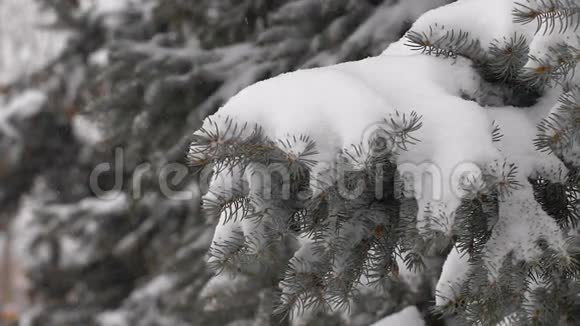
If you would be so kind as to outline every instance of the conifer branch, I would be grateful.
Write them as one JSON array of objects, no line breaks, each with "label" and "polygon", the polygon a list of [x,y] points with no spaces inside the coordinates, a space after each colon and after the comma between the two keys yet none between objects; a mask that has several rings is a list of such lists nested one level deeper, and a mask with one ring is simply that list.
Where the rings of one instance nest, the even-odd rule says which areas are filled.
[{"label": "conifer branch", "polygon": [[556,183],[542,177],[539,177],[531,181],[534,188],[535,197],[547,214],[553,217],[563,229],[576,228],[580,221],[580,192],[577,186],[569,179],[564,183]]},{"label": "conifer branch", "polygon": [[446,30],[445,26],[440,26],[436,24],[429,27],[429,31],[423,32],[411,31],[407,33],[406,37],[408,41],[407,46],[414,50],[430,55],[441,57],[445,57],[456,58],[460,56],[468,58],[475,62],[481,61],[482,49],[479,40],[472,38],[469,33],[459,30]]},{"label": "conifer branch", "polygon": [[489,71],[489,79],[507,83],[516,81],[528,59],[529,47],[526,39],[524,35],[515,34],[508,39],[504,38],[502,41],[496,40],[493,41],[488,51],[489,56],[486,60],[485,70]]},{"label": "conifer branch", "polygon": [[497,123],[495,120],[492,123],[492,141],[495,142],[499,142],[503,139],[504,135],[502,133],[501,128]]},{"label": "conifer branch", "polygon": [[536,34],[541,32],[545,35],[554,32],[565,33],[568,29],[572,28],[575,33],[580,26],[580,7],[575,0],[538,0],[537,6],[527,5],[520,3],[516,3],[517,7],[513,9],[514,22],[521,24],[528,24],[536,21],[537,27]]},{"label": "conifer branch", "polygon": [[523,84],[529,87],[534,87],[543,88],[550,85],[554,82],[560,84],[564,84],[565,82],[573,79],[577,65],[580,60],[580,50],[577,48],[568,44],[563,43],[556,46],[548,48],[548,52],[544,57],[540,58],[536,56],[530,56],[530,60],[535,63],[534,67],[530,67],[523,70],[520,79]]},{"label": "conifer branch", "polygon": [[203,206],[207,216],[211,218],[219,218],[223,217],[223,225],[233,220],[235,221],[247,217],[251,211],[251,200],[248,195],[239,189],[234,189],[236,190],[222,191],[218,193],[213,193],[212,196],[206,196],[203,201]]},{"label": "conifer branch", "polygon": [[538,131],[537,137],[535,138],[534,143],[537,149],[544,152],[560,154],[571,145],[571,132],[568,120],[558,113],[553,113],[540,122],[537,127]]},{"label": "conifer branch", "polygon": [[312,157],[318,154],[315,141],[306,135],[300,135],[298,136],[292,136],[285,139],[279,139],[276,144],[283,155],[279,160],[287,165],[292,175],[298,178],[304,178],[305,176],[317,163]]},{"label": "conifer branch", "polygon": [[393,139],[396,146],[402,150],[407,150],[407,146],[417,144],[420,140],[412,135],[422,127],[423,123],[421,121],[423,117],[419,115],[413,110],[409,115],[396,111],[384,120],[387,127],[385,130]]},{"label": "conifer branch", "polygon": [[213,120],[210,118],[206,119],[210,127],[204,127],[194,134],[193,139],[187,157],[192,167],[202,168],[209,165],[213,165],[217,173],[227,169],[239,166],[245,167],[250,161],[267,162],[275,146],[265,137],[259,125],[249,126],[248,123],[240,124],[228,116],[223,120]]},{"label": "conifer branch", "polygon": [[248,250],[243,233],[241,232],[234,232],[230,239],[223,240],[222,242],[214,244],[208,253],[209,259],[210,257],[208,266],[210,270],[215,272],[216,274],[220,274],[225,271],[237,273],[242,270],[245,264],[243,260],[244,255],[246,254]]}]

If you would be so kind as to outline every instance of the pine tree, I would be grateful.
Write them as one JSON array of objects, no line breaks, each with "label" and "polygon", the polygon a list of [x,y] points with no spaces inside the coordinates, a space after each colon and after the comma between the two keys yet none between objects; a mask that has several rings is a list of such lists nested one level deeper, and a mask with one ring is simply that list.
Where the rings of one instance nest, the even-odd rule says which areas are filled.
[{"label": "pine tree", "polygon": [[[399,286],[412,293],[413,282],[401,282],[401,275],[425,275],[419,287],[429,291],[430,281],[436,280],[437,302],[429,308],[429,296],[412,294],[392,309],[374,310],[383,316],[416,303],[428,319],[435,314],[449,322],[468,325],[574,325],[578,323],[578,223],[579,168],[578,81],[577,72],[580,11],[578,1],[541,0],[516,3],[501,1],[463,1],[424,14],[401,41],[391,46],[379,57],[327,68],[295,72],[251,86],[230,100],[196,132],[187,158],[210,185],[203,202],[206,217],[219,221],[210,251],[209,265],[217,274],[208,284],[203,294],[228,306],[232,290],[256,284],[272,296],[274,315],[289,315],[295,324],[307,323],[320,313],[337,313],[351,325],[358,322],[356,313],[368,292],[387,302],[386,296],[400,293],[392,288]],[[443,192],[424,193],[422,175],[429,172]],[[439,254],[447,257],[438,276],[436,258]]]}]

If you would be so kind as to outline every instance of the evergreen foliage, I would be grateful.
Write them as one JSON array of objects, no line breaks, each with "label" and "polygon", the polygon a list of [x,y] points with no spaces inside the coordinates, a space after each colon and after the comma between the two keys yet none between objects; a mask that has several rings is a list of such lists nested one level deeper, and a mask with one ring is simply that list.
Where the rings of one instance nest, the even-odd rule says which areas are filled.
[{"label": "evergreen foliage", "polygon": [[[379,138],[344,149],[328,162],[306,161],[305,149],[317,153],[317,144],[310,142],[282,148],[276,145],[288,143],[286,139],[270,140],[259,131],[264,127],[219,114],[206,121],[203,130],[196,132],[188,154],[192,166],[215,173],[203,204],[207,216],[225,226],[216,230],[209,260],[222,281],[241,274],[248,283],[254,277],[265,279],[256,269],[266,269],[268,275],[280,274],[262,285],[278,291],[275,312],[299,321],[321,312],[356,313],[364,299],[360,289],[372,283],[375,293],[386,293],[400,285],[399,272],[403,269],[426,274],[439,268],[431,259],[443,256],[467,262],[465,281],[454,285],[450,296],[439,293],[436,306],[422,312],[427,317],[439,316],[444,320],[462,325],[574,325],[580,322],[576,296],[579,268],[578,257],[579,163],[578,86],[575,72],[578,59],[578,21],[580,14],[577,1],[541,1],[518,4],[513,11],[513,22],[524,25],[536,22],[538,35],[556,40],[540,56],[529,38],[520,34],[494,41],[486,49],[475,34],[435,24],[426,31],[411,30],[406,34],[407,46],[424,54],[453,60],[468,59],[481,77],[480,93],[472,99],[483,106],[516,106],[528,111],[552,92],[561,92],[559,106],[539,123],[535,143],[537,150],[554,154],[568,168],[541,171],[529,178],[536,202],[558,225],[565,242],[562,247],[552,247],[546,239],[531,231],[528,235],[535,247],[520,250],[539,251],[538,256],[528,261],[517,256],[516,243],[505,249],[506,257],[493,255],[499,239],[509,226],[500,219],[500,202],[523,206],[519,214],[537,214],[518,197],[527,187],[518,177],[518,166],[504,161],[496,161],[483,168],[481,178],[465,180],[465,196],[453,217],[455,222],[432,226],[447,218],[437,208],[427,209],[425,226],[418,227],[416,199],[404,196],[403,176],[398,174],[395,157],[418,141],[413,135],[423,124],[417,114],[408,117],[395,114],[384,121]],[[288,167],[298,164],[299,168],[286,169],[289,179],[255,180],[256,176],[273,175],[277,166]],[[502,142],[502,130],[495,123],[490,137],[496,142]],[[429,296],[422,301],[398,301],[403,305],[429,305]],[[348,197],[348,191],[364,185],[357,197]],[[273,196],[263,199],[263,190],[272,190]],[[214,293],[220,288],[217,284],[207,292]],[[377,187],[385,196],[375,197]],[[284,186],[290,189],[284,197]]]}]

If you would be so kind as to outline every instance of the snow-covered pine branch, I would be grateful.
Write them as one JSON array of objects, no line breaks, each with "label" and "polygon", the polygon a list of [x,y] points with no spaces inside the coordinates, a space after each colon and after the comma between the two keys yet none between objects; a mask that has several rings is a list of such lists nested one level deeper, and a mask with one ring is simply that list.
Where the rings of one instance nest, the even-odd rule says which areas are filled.
[{"label": "snow-covered pine branch", "polygon": [[[575,303],[565,303],[576,288],[578,265],[578,149],[580,128],[574,111],[578,108],[576,68],[578,41],[574,28],[549,28],[546,33],[539,33],[550,17],[562,24],[573,24],[577,3],[550,1],[552,11],[561,15],[537,14],[538,20],[522,20],[526,10],[547,6],[547,1],[531,1],[530,7],[504,0],[464,0],[430,11],[419,18],[407,36],[376,57],[332,66],[289,73],[249,86],[228,101],[194,136],[214,135],[212,142],[192,143],[189,156],[214,171],[206,200],[211,202],[228,187],[248,199],[243,210],[212,209],[207,216],[219,222],[214,236],[212,261],[226,258],[237,263],[222,273],[247,277],[277,274],[281,281],[262,285],[279,290],[278,312],[291,314],[296,325],[306,321],[319,310],[338,311],[346,320],[366,287],[383,292],[411,271],[429,274],[436,253],[449,254],[437,283],[437,310],[445,316],[467,324],[493,325],[508,320],[548,325],[572,323],[576,320]],[[284,196],[284,169],[272,169],[290,165],[290,158],[299,157],[305,145],[298,143],[285,149],[286,161],[264,159],[263,153],[247,146],[242,132],[233,143],[227,132],[232,124],[255,124],[267,142],[257,148],[276,149],[276,141],[306,134],[316,147],[309,159],[314,163],[299,177],[288,171],[289,192]],[[415,140],[410,146],[396,146],[392,122],[401,117],[421,117],[403,138]],[[372,159],[378,151],[383,155],[376,161]]]}]

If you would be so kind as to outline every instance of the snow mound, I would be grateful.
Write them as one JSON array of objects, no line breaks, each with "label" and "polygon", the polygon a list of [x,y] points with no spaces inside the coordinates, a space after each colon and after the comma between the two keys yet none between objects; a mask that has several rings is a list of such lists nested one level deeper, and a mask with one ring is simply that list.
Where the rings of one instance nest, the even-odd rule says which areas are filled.
[{"label": "snow mound", "polygon": [[445,263],[438,283],[436,289],[436,305],[441,306],[456,298],[460,290],[463,283],[468,276],[469,268],[469,255],[460,253],[455,247],[449,254]]}]

